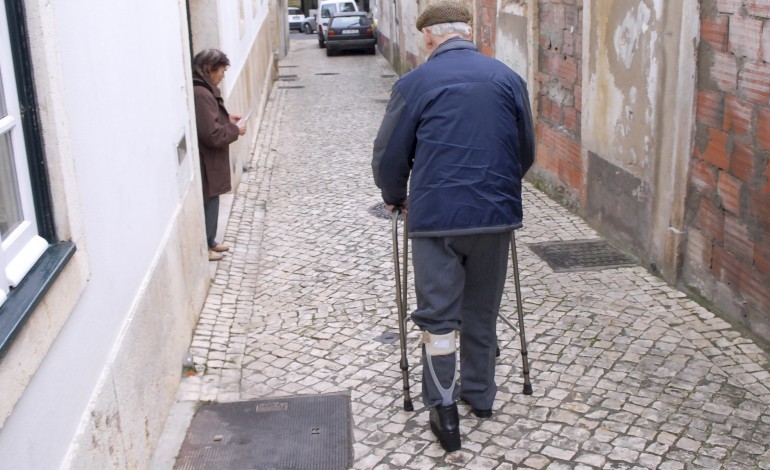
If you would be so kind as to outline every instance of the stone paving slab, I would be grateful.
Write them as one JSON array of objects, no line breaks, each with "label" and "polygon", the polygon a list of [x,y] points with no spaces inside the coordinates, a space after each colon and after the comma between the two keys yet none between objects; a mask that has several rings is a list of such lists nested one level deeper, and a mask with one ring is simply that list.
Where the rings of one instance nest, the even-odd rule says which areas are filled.
[{"label": "stone paving slab", "polygon": [[[461,403],[463,450],[448,455],[438,446],[427,425],[427,414],[419,398],[420,374],[418,332],[409,322],[408,345],[414,412],[403,412],[399,344],[376,341],[384,332],[398,332],[394,294],[390,221],[372,216],[367,210],[381,200],[371,178],[371,149],[395,75],[383,56],[350,55],[327,58],[311,35],[307,40],[293,40],[290,55],[279,63],[280,75],[297,75],[290,82],[278,81],[272,90],[250,168],[234,198],[225,240],[234,248],[220,262],[190,348],[205,373],[181,379],[178,400],[228,402],[266,397],[351,391],[354,422],[355,469],[494,469],[629,468],[652,469],[770,468],[770,372],[766,351],[724,321],[640,267],[556,274],[526,247],[529,243],[600,238],[587,224],[530,185],[524,185],[525,225],[517,234],[533,395],[523,396],[518,335],[501,321],[499,327],[498,394],[492,419],[479,420]],[[501,310],[515,322],[515,295],[510,275]]]}]

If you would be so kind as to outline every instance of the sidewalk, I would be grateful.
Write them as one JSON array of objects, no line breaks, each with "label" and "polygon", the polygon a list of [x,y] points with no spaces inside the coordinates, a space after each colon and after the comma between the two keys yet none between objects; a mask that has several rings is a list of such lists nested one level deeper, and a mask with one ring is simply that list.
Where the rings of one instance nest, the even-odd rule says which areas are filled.
[{"label": "sidewalk", "polygon": [[[403,412],[399,345],[376,340],[384,332],[398,333],[394,294],[390,220],[374,217],[369,210],[381,201],[371,178],[371,147],[396,76],[382,56],[350,55],[327,58],[311,34],[304,40],[293,40],[290,55],[280,62],[280,76],[268,103],[251,167],[233,200],[225,241],[234,248],[220,261],[191,346],[196,363],[207,366],[204,374],[181,379],[174,416],[163,438],[157,468],[170,468],[195,404],[201,401],[231,402],[265,397],[350,391],[353,406],[355,469],[661,468],[770,468],[770,377],[766,352],[731,326],[639,266],[556,274],[527,247],[536,242],[600,238],[588,225],[530,186],[525,187],[525,225],[517,235],[533,395],[523,396],[518,335],[499,322],[498,394],[492,419],[478,420],[460,403],[463,450],[450,454],[443,452],[427,426],[427,414],[419,398],[421,372],[417,329],[408,334],[414,412]],[[514,288],[510,278],[503,302],[503,314],[516,321]]]}]

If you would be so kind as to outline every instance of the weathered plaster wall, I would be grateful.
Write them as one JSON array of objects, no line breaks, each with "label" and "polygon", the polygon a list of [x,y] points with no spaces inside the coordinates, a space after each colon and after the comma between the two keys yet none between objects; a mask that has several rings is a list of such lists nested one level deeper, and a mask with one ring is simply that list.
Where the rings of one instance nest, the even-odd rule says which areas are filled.
[{"label": "weathered plaster wall", "polygon": [[585,196],[580,209],[589,221],[617,243],[637,254],[644,263],[667,272],[675,279],[676,267],[681,241],[684,192],[680,190],[686,180],[687,150],[692,122],[693,85],[695,73],[695,43],[697,39],[697,5],[695,1],[664,2],[657,0],[642,0],[621,3],[608,0],[585,2],[584,88],[581,141],[585,152]]},{"label": "weathered plaster wall", "polygon": [[770,166],[767,161],[770,147],[770,3],[756,0],[701,0],[701,40],[698,52],[696,134],[692,157],[686,214],[688,233],[683,271],[684,283],[763,338],[770,340]]}]

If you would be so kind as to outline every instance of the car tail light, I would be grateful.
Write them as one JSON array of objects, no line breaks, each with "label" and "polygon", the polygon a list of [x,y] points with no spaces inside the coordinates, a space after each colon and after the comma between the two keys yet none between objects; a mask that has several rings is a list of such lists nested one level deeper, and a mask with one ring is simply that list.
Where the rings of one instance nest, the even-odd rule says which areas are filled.
[{"label": "car tail light", "polygon": [[334,36],[335,34],[334,30],[332,29],[328,29],[327,35],[330,36]]}]

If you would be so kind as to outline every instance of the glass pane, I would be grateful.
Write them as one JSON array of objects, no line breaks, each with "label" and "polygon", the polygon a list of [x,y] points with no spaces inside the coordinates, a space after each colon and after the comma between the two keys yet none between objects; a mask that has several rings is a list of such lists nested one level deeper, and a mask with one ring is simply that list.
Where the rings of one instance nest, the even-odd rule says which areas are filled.
[{"label": "glass pane", "polygon": [[10,140],[10,133],[5,133],[0,136],[0,239],[4,239],[21,221],[21,207],[15,169],[13,151]]}]

